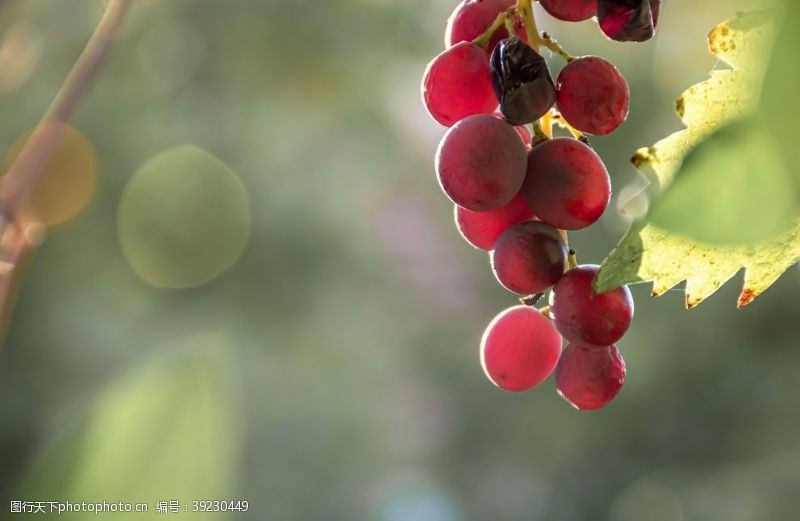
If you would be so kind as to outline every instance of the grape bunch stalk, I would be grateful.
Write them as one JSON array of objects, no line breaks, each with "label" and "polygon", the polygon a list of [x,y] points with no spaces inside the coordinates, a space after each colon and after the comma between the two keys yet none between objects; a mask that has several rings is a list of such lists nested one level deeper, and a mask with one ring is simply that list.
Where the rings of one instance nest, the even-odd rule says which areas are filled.
[{"label": "grape bunch stalk", "polygon": [[[616,397],[624,382],[627,368],[616,346],[631,324],[635,307],[629,289],[624,286],[596,295],[592,285],[600,267],[578,264],[575,251],[569,248],[567,231],[587,228],[599,219],[610,203],[611,185],[608,171],[586,136],[608,135],[627,119],[630,95],[627,82],[614,65],[598,56],[573,56],[536,25],[532,0],[463,0],[448,19],[445,39],[446,49],[428,64],[422,80],[422,98],[431,117],[448,128],[436,152],[435,167],[440,187],[455,205],[455,223],[463,238],[474,247],[489,252],[491,267],[500,285],[522,296],[522,304],[504,310],[487,326],[480,345],[481,364],[490,381],[505,391],[519,392],[535,388],[554,372],[558,393],[578,410],[600,409]],[[544,10],[559,20],[577,22],[596,18],[601,31],[611,40],[640,43],[653,37],[658,21],[661,0],[538,0]],[[542,53],[545,48],[567,62],[554,81]],[[549,305],[538,310],[535,305],[549,291]],[[568,137],[554,137],[554,128],[561,127]]]}]

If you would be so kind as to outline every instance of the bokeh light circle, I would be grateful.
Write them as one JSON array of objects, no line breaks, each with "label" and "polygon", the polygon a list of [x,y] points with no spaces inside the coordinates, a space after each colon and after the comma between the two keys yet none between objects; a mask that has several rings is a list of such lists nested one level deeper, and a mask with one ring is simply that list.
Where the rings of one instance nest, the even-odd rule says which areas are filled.
[{"label": "bokeh light circle", "polygon": [[251,226],[248,194],[239,178],[231,169],[209,153],[195,146],[185,145],[167,150],[150,159],[137,170],[125,189],[118,212],[118,230],[123,251],[133,270],[147,283],[160,288],[186,288],[204,284],[216,278],[238,260],[247,245]]},{"label": "bokeh light circle", "polygon": [[65,222],[73,218],[85,208],[95,193],[97,180],[97,155],[91,142],[77,130],[71,126],[62,122],[54,121],[45,123],[23,135],[13,143],[6,154],[3,171],[7,172],[18,156],[34,132],[53,133],[57,135],[56,144],[40,176],[23,202],[30,213],[39,221],[47,226],[54,226]]}]

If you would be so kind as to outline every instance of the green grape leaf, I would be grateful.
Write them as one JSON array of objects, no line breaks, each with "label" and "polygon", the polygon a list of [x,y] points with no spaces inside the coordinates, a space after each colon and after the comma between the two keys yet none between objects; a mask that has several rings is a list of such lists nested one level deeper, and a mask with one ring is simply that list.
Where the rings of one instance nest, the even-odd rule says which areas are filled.
[{"label": "green grape leaf", "polygon": [[[741,269],[745,270],[744,287],[739,299],[739,307],[747,305],[776,281],[780,275],[800,259],[800,219],[795,218],[796,208],[793,194],[776,195],[775,187],[749,189],[756,198],[777,198],[784,231],[767,239],[739,241],[735,244],[703,241],[669,230],[653,222],[652,216],[667,221],[676,214],[686,214],[684,218],[696,230],[710,234],[714,221],[719,222],[730,217],[730,213],[714,213],[720,209],[703,210],[712,194],[698,195],[692,190],[705,183],[718,193],[726,181],[744,190],[751,181],[748,175],[720,180],[692,180],[672,183],[688,155],[690,167],[712,165],[711,172],[725,178],[730,172],[713,168],[713,161],[721,161],[722,168],[732,168],[731,160],[719,151],[743,148],[751,157],[745,161],[761,161],[758,174],[763,177],[773,175],[771,168],[782,168],[781,159],[769,154],[772,146],[761,132],[763,116],[755,116],[764,77],[765,53],[772,41],[773,23],[769,13],[741,13],[734,19],[721,24],[709,33],[709,50],[732,68],[712,71],[709,79],[689,88],[677,101],[677,111],[686,128],[636,153],[632,162],[658,188],[663,189],[664,205],[655,204],[649,219],[635,224],[603,263],[595,285],[599,292],[627,283],[653,282],[653,295],[657,297],[685,279],[686,307],[694,307],[717,290]],[[765,230],[757,226],[743,231],[747,239],[758,236]],[[673,189],[685,199],[666,199]],[[787,222],[784,214],[790,205],[795,212]],[[748,215],[750,210],[746,200],[740,212]],[[783,66],[774,59],[769,70]],[[775,226],[777,218],[773,216],[766,227]],[[740,204],[741,199],[733,197],[727,203]],[[766,93],[770,88],[768,83],[763,85]],[[784,26],[792,30],[792,24],[788,22]],[[750,219],[761,218],[751,214]]]},{"label": "green grape leaf", "polygon": [[[752,100],[761,88],[764,64],[769,64],[758,111],[723,127],[706,139],[699,142],[685,157],[680,168],[669,182],[669,188],[653,204],[648,221],[660,227],[704,242],[717,243],[748,243],[772,237],[784,231],[794,221],[800,201],[800,170],[794,159],[794,130],[785,126],[793,125],[796,120],[790,117],[800,106],[794,100],[800,85],[797,61],[794,54],[800,43],[800,4],[791,1],[777,18],[784,26],[770,60],[765,59],[764,40],[752,32],[744,45],[741,40],[732,42],[735,49],[747,44],[749,54],[727,75],[741,80],[726,94],[742,99],[741,105],[731,113],[723,114],[723,119],[744,111],[752,112]],[[711,37],[721,37],[719,31]],[[766,29],[770,23],[760,25]]]}]

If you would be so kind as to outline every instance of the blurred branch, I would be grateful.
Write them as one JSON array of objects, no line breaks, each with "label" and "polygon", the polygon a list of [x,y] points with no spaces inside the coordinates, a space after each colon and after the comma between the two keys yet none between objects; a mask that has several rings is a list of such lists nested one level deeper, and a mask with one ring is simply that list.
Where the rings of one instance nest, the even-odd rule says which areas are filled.
[{"label": "blurred branch", "polygon": [[3,345],[10,321],[16,295],[16,291],[22,270],[34,247],[33,243],[28,240],[24,231],[15,226],[8,226],[4,235],[2,243],[4,258],[0,267],[0,348]]},{"label": "blurred branch", "polygon": [[63,130],[62,126],[48,124],[54,122],[67,122],[72,115],[95,75],[126,12],[133,0],[110,0],[93,34],[62,85],[51,105],[0,183],[0,200],[6,212],[12,212],[19,205],[20,201],[31,189],[43,172],[51,155],[57,146]]},{"label": "blurred branch", "polygon": [[37,240],[32,240],[28,231],[39,227],[35,217],[25,214],[23,206],[26,197],[32,192],[43,173],[51,157],[57,148],[65,128],[63,124],[69,120],[94,79],[126,12],[134,0],[109,0],[103,14],[87,44],[70,71],[47,111],[0,182],[0,296],[0,345],[3,342],[13,304],[13,290],[23,264],[37,244]]}]

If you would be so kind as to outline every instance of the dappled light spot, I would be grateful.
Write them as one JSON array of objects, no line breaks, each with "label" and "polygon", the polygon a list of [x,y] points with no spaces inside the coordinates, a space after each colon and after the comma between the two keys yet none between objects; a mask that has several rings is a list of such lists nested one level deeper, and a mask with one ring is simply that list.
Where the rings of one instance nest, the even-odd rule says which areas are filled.
[{"label": "dappled light spot", "polygon": [[134,175],[126,188],[119,208],[118,227],[123,251],[133,270],[147,283],[157,287],[170,288],[185,288],[205,284],[224,272],[242,255],[250,235],[250,216],[248,195],[241,181],[231,169],[207,152],[197,147],[188,145],[173,148],[159,154],[147,161]]},{"label": "dappled light spot", "polygon": [[38,220],[48,226],[61,224],[73,218],[88,205],[96,190],[97,166],[97,154],[91,142],[76,129],[67,124],[59,122],[48,122],[26,133],[11,146],[6,156],[3,171],[7,172],[19,155],[34,132],[43,132],[52,133],[54,141],[54,149],[41,174],[24,202],[26,211],[30,212]]},{"label": "dappled light spot", "polygon": [[7,29],[0,39],[0,93],[9,93],[16,90],[27,82],[39,62],[41,54],[41,35],[35,28],[23,23],[17,23]]},{"label": "dappled light spot", "polygon": [[645,187],[636,181],[622,188],[617,198],[617,209],[619,214],[628,222],[643,218],[647,214],[649,207],[649,197]]}]

